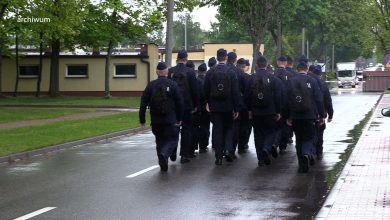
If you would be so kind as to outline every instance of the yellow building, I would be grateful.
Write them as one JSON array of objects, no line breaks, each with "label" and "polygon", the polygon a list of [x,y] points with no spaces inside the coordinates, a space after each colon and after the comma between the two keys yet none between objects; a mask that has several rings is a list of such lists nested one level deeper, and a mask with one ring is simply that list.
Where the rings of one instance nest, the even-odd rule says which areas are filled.
[{"label": "yellow building", "polygon": [[[250,43],[204,43],[202,49],[196,50],[188,50],[188,60],[193,61],[196,67],[205,61],[206,65],[210,57],[216,57],[217,50],[221,48],[225,49],[229,52],[236,52],[239,60],[241,58],[248,59],[252,65],[253,57],[253,45]],[[172,55],[172,66],[175,66],[176,64],[177,55],[178,51],[174,51]],[[264,45],[262,44],[259,52],[264,53]]]},{"label": "yellow building", "polygon": [[[158,47],[153,43],[148,45],[142,45],[140,54],[136,55],[113,55],[111,59],[111,65],[110,88],[112,96],[129,96],[133,95],[137,96],[141,95],[148,82],[157,78],[156,72],[156,68],[158,61]],[[105,74],[105,55],[60,55],[59,66],[59,90],[61,95],[92,96],[104,96]],[[34,94],[36,90],[39,72],[39,55],[25,55],[19,59],[19,81],[18,90],[19,94]],[[2,68],[2,86],[4,94],[12,94],[14,90],[16,81],[16,70],[15,59],[8,58],[4,58]],[[50,56],[46,54],[43,58],[43,62],[41,82],[41,90],[43,94],[47,94],[49,89],[50,71]]]},{"label": "yellow building", "polygon": [[[156,71],[157,64],[163,57],[159,52],[158,46],[154,44],[142,45],[139,53],[116,54],[112,55],[110,69],[111,74],[110,79],[110,87],[111,95],[116,96],[140,96],[148,82],[157,78]],[[59,61],[59,90],[61,95],[74,96],[104,96],[105,78],[105,55],[72,55],[61,54]],[[216,51],[221,48],[225,48],[228,52],[235,51],[239,58],[249,59],[252,63],[252,44],[244,43],[225,43],[221,44],[213,43],[204,43],[203,49],[188,51],[189,59],[194,61],[196,67],[203,62],[207,63],[208,59],[216,55]],[[19,60],[19,73],[18,94],[23,95],[32,95],[36,93],[39,73],[39,54],[21,56]],[[14,58],[4,57],[2,68],[2,89],[4,94],[9,95],[13,93],[16,82],[16,61]],[[40,91],[44,94],[48,94],[50,77],[50,55],[43,55],[43,62]],[[172,66],[174,66],[177,56],[177,51],[173,56]],[[260,52],[264,52],[262,46]]]}]

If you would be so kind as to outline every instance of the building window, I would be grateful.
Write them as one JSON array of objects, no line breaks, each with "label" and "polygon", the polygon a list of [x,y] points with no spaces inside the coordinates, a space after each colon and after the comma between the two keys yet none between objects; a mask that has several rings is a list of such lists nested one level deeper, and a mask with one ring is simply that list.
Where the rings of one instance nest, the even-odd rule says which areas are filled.
[{"label": "building window", "polygon": [[115,77],[128,77],[135,78],[136,76],[136,64],[115,64],[114,78]]},{"label": "building window", "polygon": [[37,78],[39,75],[39,65],[20,65],[19,68],[19,77],[22,78]]},{"label": "building window", "polygon": [[76,77],[87,78],[88,76],[88,64],[74,64],[70,65],[67,65],[66,73],[66,77]]}]

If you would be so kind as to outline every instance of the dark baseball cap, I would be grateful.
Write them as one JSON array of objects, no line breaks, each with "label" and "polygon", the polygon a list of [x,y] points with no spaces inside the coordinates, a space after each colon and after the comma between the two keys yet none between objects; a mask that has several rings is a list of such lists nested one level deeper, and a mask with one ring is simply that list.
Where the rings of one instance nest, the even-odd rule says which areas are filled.
[{"label": "dark baseball cap", "polygon": [[217,61],[215,57],[211,57],[208,61],[208,66],[211,67],[217,64]]},{"label": "dark baseball cap", "polygon": [[189,60],[188,62],[187,60],[186,66],[192,69],[196,68],[195,67],[195,63],[194,65],[193,61]]},{"label": "dark baseball cap", "polygon": [[307,68],[308,66],[308,64],[306,62],[302,61],[298,63],[300,64],[297,65],[297,68]]},{"label": "dark baseball cap", "polygon": [[230,52],[226,55],[228,56],[228,61],[235,61],[233,60],[237,59],[237,54],[234,52]]},{"label": "dark baseball cap", "polygon": [[241,58],[237,60],[237,64],[244,65],[246,64],[246,60],[243,58]]},{"label": "dark baseball cap", "polygon": [[288,61],[287,60],[286,56],[283,56],[283,55],[279,57],[278,60],[279,61],[284,62]]},{"label": "dark baseball cap", "polygon": [[322,67],[320,65],[316,65],[313,70],[313,73],[317,75],[321,75],[322,73]]},{"label": "dark baseball cap", "polygon": [[157,66],[158,71],[159,70],[163,70],[167,68],[167,65],[163,62],[159,62]]},{"label": "dark baseball cap", "polygon": [[177,57],[177,59],[184,59],[188,57],[188,54],[186,50],[183,49],[179,51]]},{"label": "dark baseball cap", "polygon": [[222,58],[227,56],[227,51],[224,49],[222,48],[217,51],[217,56],[218,58]]},{"label": "dark baseball cap", "polygon": [[203,72],[204,71],[208,70],[207,69],[207,67],[205,63],[202,63],[202,64],[198,66],[198,70]]}]

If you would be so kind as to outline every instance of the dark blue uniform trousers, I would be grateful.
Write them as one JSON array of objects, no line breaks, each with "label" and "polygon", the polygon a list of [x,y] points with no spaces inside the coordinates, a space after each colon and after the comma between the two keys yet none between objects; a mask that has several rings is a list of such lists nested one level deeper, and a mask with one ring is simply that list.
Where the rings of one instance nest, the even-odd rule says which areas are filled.
[{"label": "dark blue uniform trousers", "polygon": [[277,124],[276,125],[275,115],[263,115],[259,116],[253,116],[252,122],[253,124],[254,134],[254,138],[257,156],[258,160],[262,160],[261,155],[262,150],[267,150],[268,152],[271,150],[275,140]]},{"label": "dark blue uniform trousers", "polygon": [[171,155],[176,154],[178,138],[179,138],[179,129],[177,126],[168,124],[152,124],[152,132],[155,136],[157,155],[160,160],[160,156],[164,156],[166,158],[170,157]]},{"label": "dark blue uniform trousers", "polygon": [[303,155],[305,155],[312,156],[313,152],[316,134],[316,124],[315,120],[309,119],[293,119],[293,127],[292,125],[296,138],[296,150],[299,161]]},{"label": "dark blue uniform trousers", "polygon": [[231,152],[233,149],[232,143],[233,137],[233,119],[232,112],[212,112],[211,115],[211,120],[213,124],[213,131],[212,129],[213,135],[212,144],[215,148],[215,155],[216,159],[222,159],[223,156],[225,152]]},{"label": "dark blue uniform trousers", "polygon": [[322,155],[323,153],[323,138],[324,132],[326,128],[326,124],[320,125],[317,121],[316,126],[316,134],[314,146],[314,154],[318,155]]},{"label": "dark blue uniform trousers", "polygon": [[200,115],[200,120],[199,133],[199,148],[201,149],[205,149],[207,148],[209,144],[210,130],[210,114],[206,111],[202,111]]},{"label": "dark blue uniform trousers", "polygon": [[248,111],[240,111],[240,125],[239,132],[238,145],[238,149],[246,149],[249,141],[250,136],[252,129],[252,125],[250,120]]},{"label": "dark blue uniform trousers", "polygon": [[190,154],[193,149],[192,132],[193,134],[193,116],[191,112],[191,111],[186,110],[188,111],[184,111],[183,119],[182,123],[181,134],[180,146],[181,144],[180,152],[180,156],[185,157],[189,157]]},{"label": "dark blue uniform trousers", "polygon": [[201,149],[207,149],[209,143],[210,129],[210,117],[208,112],[204,111],[201,112],[198,112],[193,115],[193,121],[192,142],[192,149],[191,153],[195,153],[193,152],[198,149],[198,145],[200,150]]}]

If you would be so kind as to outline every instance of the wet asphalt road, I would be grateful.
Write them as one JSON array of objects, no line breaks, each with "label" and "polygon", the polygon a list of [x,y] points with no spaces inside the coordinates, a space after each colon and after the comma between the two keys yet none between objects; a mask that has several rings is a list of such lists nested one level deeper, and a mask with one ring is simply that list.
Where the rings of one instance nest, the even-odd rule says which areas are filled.
[{"label": "wet asphalt road", "polygon": [[[348,144],[343,142],[347,137],[347,132],[355,126],[374,105],[379,98],[379,94],[364,94],[347,89],[333,96],[335,112],[334,121],[329,124],[325,135],[324,160],[311,167],[309,174],[297,174],[297,163],[294,147],[289,145],[288,153],[272,161],[272,165],[265,167],[258,167],[252,138],[250,142],[250,152],[242,155],[233,163],[224,162],[223,166],[215,167],[212,151],[200,155],[190,163],[182,165],[178,162],[170,163],[168,173],[161,174],[158,168],[152,169],[157,163],[154,145],[154,138],[150,132],[118,139],[105,143],[95,143],[75,149],[18,162],[14,164],[0,167],[0,220],[14,219],[46,207],[57,207],[39,215],[33,219],[311,219],[319,209],[329,187],[327,173],[339,160],[339,154],[343,153]],[[132,178],[125,177],[151,167],[150,170]]]}]

